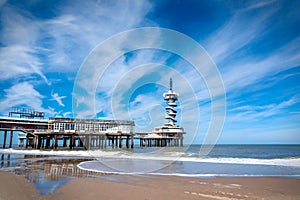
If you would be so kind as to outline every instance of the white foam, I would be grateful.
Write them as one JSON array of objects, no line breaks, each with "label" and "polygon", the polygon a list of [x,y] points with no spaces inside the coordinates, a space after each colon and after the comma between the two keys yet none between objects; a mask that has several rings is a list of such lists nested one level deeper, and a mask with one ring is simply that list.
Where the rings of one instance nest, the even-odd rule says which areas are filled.
[{"label": "white foam", "polygon": [[[161,154],[157,154],[149,153],[150,154],[142,153],[133,153],[129,154],[123,153],[119,153],[116,158],[137,159],[158,160],[175,161],[192,162],[213,163],[234,164],[241,164],[262,165],[274,165],[278,166],[299,167],[300,169],[300,158],[290,158],[270,159],[265,159],[243,158],[208,158],[185,156],[174,155],[170,156],[166,156]],[[101,154],[92,152],[90,153],[96,157],[102,157]],[[109,155],[104,155],[107,156],[111,156]]]},{"label": "white foam", "polygon": [[177,152],[164,154],[158,153],[134,153],[123,151],[107,151],[97,150],[91,151],[83,150],[73,151],[75,150],[66,151],[62,151],[52,150],[48,151],[36,150],[26,150],[4,149],[0,149],[0,153],[15,154],[43,155],[64,156],[77,156],[81,157],[102,158],[113,158],[136,159],[140,159],[164,161],[179,161],[188,162],[211,163],[238,164],[264,165],[272,165],[281,166],[296,167],[300,168],[300,158],[291,158],[269,159],[265,159],[243,158],[205,158],[192,156],[192,157],[188,154]]},{"label": "white foam", "polygon": [[263,159],[243,158],[188,158],[182,157],[178,160],[182,161],[201,162],[211,163],[238,164],[244,164],[263,165],[273,165],[280,166],[299,167],[300,169],[300,158],[290,158],[270,159]]},{"label": "white foam", "polygon": [[91,157],[91,154],[88,153],[88,151],[58,151],[52,150],[48,151],[36,150],[17,150],[13,149],[9,148],[11,149],[0,149],[0,153],[13,154],[18,154],[35,155],[44,155],[63,156],[86,157]]},{"label": "white foam", "polygon": [[95,172],[108,174],[127,175],[151,175],[170,176],[190,177],[204,177],[202,178],[209,177],[275,177],[273,176],[280,177],[291,177],[300,178],[300,174],[288,175],[284,175],[276,174],[272,175],[258,174],[196,174],[176,173],[158,173],[144,172],[146,173],[140,172],[128,172],[112,171],[100,170],[83,167],[81,166],[84,165],[86,163],[91,162],[95,162],[93,161],[85,161],[87,162],[83,162],[77,165],[77,167],[83,170]]}]

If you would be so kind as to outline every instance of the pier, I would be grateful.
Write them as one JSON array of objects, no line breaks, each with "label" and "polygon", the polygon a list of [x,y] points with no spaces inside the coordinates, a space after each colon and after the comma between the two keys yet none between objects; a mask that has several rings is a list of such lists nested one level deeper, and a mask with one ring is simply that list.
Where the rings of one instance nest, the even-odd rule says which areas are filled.
[{"label": "pier", "polygon": [[[38,119],[32,118],[1,117],[0,117],[0,129],[3,133],[3,148],[12,148],[14,132],[23,132],[25,136],[18,137],[20,147],[24,145],[24,140],[26,141],[25,148],[42,149],[67,149],[65,148],[74,149],[103,149],[108,147],[115,148],[134,148],[134,129],[135,125],[133,121],[115,120],[85,119],[61,118]],[[6,143],[9,136],[9,144]],[[24,112],[19,114],[23,116]],[[40,113],[39,116],[43,116]]]}]

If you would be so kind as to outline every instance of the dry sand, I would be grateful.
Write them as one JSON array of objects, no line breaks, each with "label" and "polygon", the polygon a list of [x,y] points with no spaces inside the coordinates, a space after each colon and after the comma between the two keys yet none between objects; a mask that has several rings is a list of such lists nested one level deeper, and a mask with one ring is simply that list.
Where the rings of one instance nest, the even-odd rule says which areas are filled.
[{"label": "dry sand", "polygon": [[48,195],[44,196],[40,195],[38,190],[22,176],[16,176],[8,172],[0,171],[0,199],[18,200],[27,199],[49,199],[53,200],[68,199],[76,200],[97,199],[129,199],[133,200],[150,199],[161,200],[170,199],[174,200],[179,199],[217,199],[221,200],[254,199],[300,199],[300,179],[267,177],[255,178],[205,178],[207,179],[167,176],[123,176],[122,182],[117,182],[93,178],[74,178],[68,183],[57,190],[55,194]]}]

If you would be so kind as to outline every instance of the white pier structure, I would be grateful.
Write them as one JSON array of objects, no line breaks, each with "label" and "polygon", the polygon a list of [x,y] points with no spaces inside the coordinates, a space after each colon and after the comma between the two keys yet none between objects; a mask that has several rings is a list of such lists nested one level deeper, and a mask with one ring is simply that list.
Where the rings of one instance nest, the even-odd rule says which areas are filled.
[{"label": "white pier structure", "polygon": [[89,149],[101,149],[110,146],[113,148],[134,148],[134,135],[135,125],[133,121],[117,120],[85,119],[63,118],[35,119],[45,115],[40,114],[41,112],[28,112],[23,109],[15,109],[13,113],[15,115],[19,114],[20,118],[12,117],[10,113],[10,117],[0,117],[0,134],[3,134],[3,144],[2,149],[7,148],[6,142],[7,142],[8,133],[10,132],[8,148],[12,148],[13,138],[14,132],[18,132],[18,146],[24,146],[24,140],[26,148],[43,149],[49,149],[68,148],[73,149],[77,148],[82,149],[82,148]]}]

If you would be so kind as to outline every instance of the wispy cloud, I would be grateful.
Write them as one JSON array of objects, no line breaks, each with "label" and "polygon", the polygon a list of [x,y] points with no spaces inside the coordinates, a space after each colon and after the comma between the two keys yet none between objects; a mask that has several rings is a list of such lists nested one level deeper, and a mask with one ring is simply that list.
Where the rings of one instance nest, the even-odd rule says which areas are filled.
[{"label": "wispy cloud", "polygon": [[241,120],[245,121],[249,120],[254,121],[259,121],[268,117],[277,116],[277,117],[281,117],[285,109],[289,109],[292,106],[300,102],[299,94],[298,96],[296,95],[289,99],[276,104],[275,103],[264,105],[245,105],[237,107],[230,108],[228,111],[230,114],[229,120],[237,121],[241,121]]},{"label": "wispy cloud", "polygon": [[36,40],[39,36],[40,23],[36,19],[35,21],[29,12],[22,10],[10,6],[6,6],[0,10],[2,10],[1,20],[3,29],[2,27],[1,31],[2,33],[0,39],[3,46],[0,49],[0,80],[6,80],[12,78],[17,79],[21,77],[25,77],[32,74],[37,74],[49,85],[51,84],[48,80],[42,69],[43,64],[39,56],[39,52],[36,48]]},{"label": "wispy cloud", "polygon": [[64,107],[65,106],[62,101],[62,99],[66,98],[66,96],[59,96],[58,93],[52,93],[54,92],[51,93],[52,99],[50,100],[53,100],[57,102],[60,106]]},{"label": "wispy cloud", "polygon": [[5,94],[4,98],[1,99],[0,104],[0,112],[3,113],[7,113],[10,107],[15,106],[25,106],[25,105],[40,111],[47,111],[42,107],[43,103],[42,99],[45,97],[39,93],[34,87],[34,86],[27,82],[23,82],[12,86],[11,88],[7,89],[4,90]]},{"label": "wispy cloud", "polygon": [[132,102],[131,101],[128,110],[129,108],[129,114],[131,115],[131,119],[135,121],[137,126],[144,129],[145,130],[151,131],[153,127],[162,125],[164,122],[164,110],[162,106],[161,107],[162,102],[162,98],[157,98],[157,95],[156,95],[152,93],[148,93],[150,94],[146,94],[138,95]]},{"label": "wispy cloud", "polygon": [[256,14],[251,14],[244,10],[237,10],[235,14],[222,26],[209,36],[204,43],[204,45],[209,53],[217,64],[221,64],[225,60],[233,54],[258,38],[264,36],[263,33],[267,32],[269,28],[268,25],[271,16],[275,14],[278,8],[274,7],[271,7],[262,11],[257,11]]},{"label": "wispy cloud", "polygon": [[[49,50],[48,62],[54,67],[48,70],[58,70],[77,71],[80,65],[91,50],[104,40],[117,33],[137,26],[142,22],[145,15],[151,8],[151,4],[146,1],[141,2],[137,1],[130,2],[128,1],[122,1],[117,3],[107,2],[90,2],[73,1],[72,6],[65,6],[63,10],[59,10],[60,14],[58,17],[49,20],[44,23],[44,32],[49,36],[53,43]],[[63,65],[64,69],[60,69]]]},{"label": "wispy cloud", "polygon": [[[242,9],[237,10],[234,15],[217,30],[209,36],[204,45],[221,71],[227,93],[234,93],[240,95],[236,91],[247,89],[254,91],[269,86],[262,83],[276,74],[299,66],[300,62],[299,48],[300,37],[288,38],[282,38],[287,43],[281,43],[275,46],[266,52],[262,52],[259,48],[255,48],[258,44],[262,46],[265,40],[269,46],[275,33],[286,28],[287,24],[285,20],[289,20],[294,21],[298,19],[291,10],[288,15],[282,15],[281,2],[265,1],[257,3],[252,3]],[[277,15],[282,16],[276,25],[271,23]],[[290,20],[289,15],[296,17]]]},{"label": "wispy cloud", "polygon": [[[267,77],[271,77],[277,73],[296,67],[300,65],[300,55],[296,52],[300,52],[300,48],[298,44],[300,41],[300,37],[295,39],[289,43],[275,51],[272,55],[266,57],[258,61],[253,58],[249,58],[249,57],[242,59],[237,63],[231,65],[231,67],[224,71],[223,76],[225,83],[226,88],[229,92],[235,89],[239,89],[252,84],[257,84],[262,81]],[[261,85],[263,87],[265,86]]]},{"label": "wispy cloud", "polygon": [[259,8],[262,8],[271,4],[275,2],[275,0],[269,0],[267,1],[250,1],[251,3],[252,4],[248,5],[244,8],[239,11],[244,11],[255,10]]},{"label": "wispy cloud", "polygon": [[[92,1],[84,2],[79,1],[61,2],[52,8],[55,14],[48,18],[40,18],[29,11],[26,7],[36,2],[29,2],[23,7],[19,7],[10,2],[2,2],[1,13],[1,31],[0,40],[1,44],[0,51],[0,80],[3,81],[12,79],[16,82],[25,80],[30,81],[36,80],[37,76],[49,86],[52,84],[48,78],[49,74],[58,73],[76,73],[84,59],[93,48],[101,42],[112,35],[121,31],[138,26],[143,22],[144,17],[151,8],[151,4],[146,1],[142,1],[121,1],[117,3]],[[57,101],[60,106],[64,106],[59,95],[51,97]]]}]

